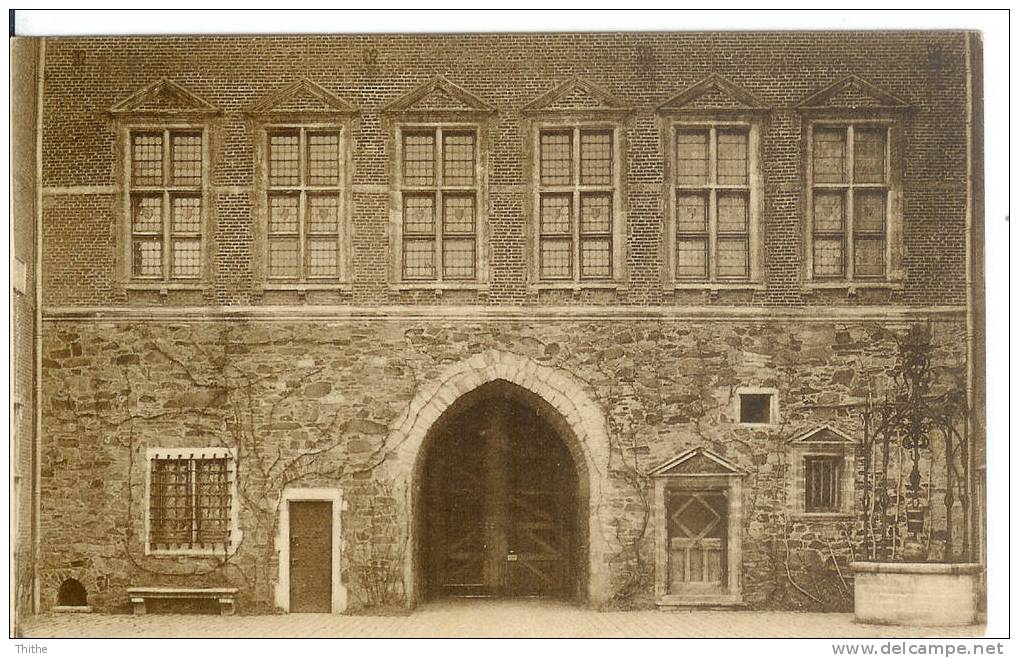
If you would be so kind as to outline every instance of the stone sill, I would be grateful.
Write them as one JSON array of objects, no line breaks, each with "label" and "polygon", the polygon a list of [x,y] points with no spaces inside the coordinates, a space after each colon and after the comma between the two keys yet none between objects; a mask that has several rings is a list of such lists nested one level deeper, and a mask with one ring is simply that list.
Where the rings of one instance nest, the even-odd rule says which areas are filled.
[{"label": "stone sill", "polygon": [[529,284],[528,288],[535,291],[558,290],[571,290],[578,293],[582,290],[594,290],[625,291],[628,289],[625,284],[617,282],[582,282],[564,281],[562,282],[549,282],[533,283]]},{"label": "stone sill", "polygon": [[665,291],[689,290],[701,290],[706,292],[723,291],[741,291],[745,290],[754,291],[764,291],[768,288],[765,283],[745,282],[691,282],[687,283],[678,282],[667,284],[664,288]]},{"label": "stone sill", "polygon": [[201,558],[216,557],[221,557],[229,554],[234,550],[233,546],[224,549],[223,545],[218,547],[207,549],[152,549],[146,548],[145,553],[145,557],[160,558],[168,558],[191,557]]},{"label": "stone sill", "polygon": [[743,607],[745,604],[740,596],[727,594],[707,595],[684,595],[675,594],[661,596],[656,599],[656,606],[660,609],[666,609],[728,607]]},{"label": "stone sill", "polygon": [[318,291],[339,291],[344,292],[352,290],[352,284],[344,282],[323,282],[319,283],[266,283],[261,286],[263,291],[280,291],[295,292]]},{"label": "stone sill", "polygon": [[398,291],[408,291],[431,290],[439,294],[444,291],[457,291],[461,290],[476,291],[488,291],[490,286],[486,283],[470,282],[418,282],[404,281],[390,284],[390,289]]},{"label": "stone sill", "polygon": [[835,281],[815,281],[804,282],[803,287],[808,290],[816,289],[821,290],[845,290],[852,292],[858,289],[897,290],[902,290],[904,287],[904,282],[895,280],[883,281],[845,281],[841,280]]},{"label": "stone sill", "polygon": [[157,281],[149,282],[133,281],[125,284],[125,289],[129,291],[133,290],[144,291],[175,291],[179,290],[188,291],[202,291],[205,287],[200,281],[190,282],[161,282]]}]

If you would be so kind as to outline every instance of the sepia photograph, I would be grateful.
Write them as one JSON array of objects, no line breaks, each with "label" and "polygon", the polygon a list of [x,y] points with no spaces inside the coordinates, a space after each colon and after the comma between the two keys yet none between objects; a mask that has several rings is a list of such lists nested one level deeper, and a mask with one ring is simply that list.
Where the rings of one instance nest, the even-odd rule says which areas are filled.
[{"label": "sepia photograph", "polygon": [[[777,24],[694,30],[680,12],[638,12],[643,29],[601,14],[588,23],[509,12],[444,23],[449,13],[426,14],[417,28],[379,10],[372,28],[355,12],[278,12],[259,30],[230,24],[243,10],[209,12],[220,28],[168,30],[144,13],[126,28],[55,34],[18,27],[76,12],[10,11],[10,651],[38,653],[60,638],[851,638],[876,648],[894,638],[957,638],[972,653],[1004,653],[989,637],[1009,630],[1007,591],[990,603],[989,580],[1007,589],[1007,424],[989,446],[985,248],[985,37],[966,15],[930,28],[915,14],[854,29]],[[853,643],[824,641],[815,655],[857,653]],[[163,12],[177,23],[201,24],[202,10]],[[312,24],[288,32],[277,13]],[[996,488],[988,486],[987,464],[996,459]]]}]

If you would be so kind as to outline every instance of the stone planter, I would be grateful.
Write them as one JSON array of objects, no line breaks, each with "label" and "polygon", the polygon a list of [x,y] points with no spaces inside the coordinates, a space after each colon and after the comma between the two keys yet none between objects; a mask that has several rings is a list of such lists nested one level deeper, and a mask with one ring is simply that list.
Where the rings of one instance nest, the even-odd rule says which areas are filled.
[{"label": "stone planter", "polygon": [[853,562],[851,568],[855,575],[854,588],[854,609],[856,621],[863,623],[926,626],[962,626],[976,623],[977,619],[980,575],[982,571],[981,565],[974,563],[903,563]]}]

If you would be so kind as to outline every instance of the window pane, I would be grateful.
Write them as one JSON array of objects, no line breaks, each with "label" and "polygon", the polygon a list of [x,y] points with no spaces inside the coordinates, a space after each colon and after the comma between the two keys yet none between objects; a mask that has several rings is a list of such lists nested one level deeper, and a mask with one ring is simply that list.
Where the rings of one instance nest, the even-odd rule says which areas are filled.
[{"label": "window pane", "polygon": [[132,184],[137,185],[161,185],[163,181],[162,161],[163,141],[163,134],[135,134],[132,140]]},{"label": "window pane", "polygon": [[721,185],[736,185],[743,186],[748,184],[748,136],[746,132],[740,131],[718,131],[717,158],[718,162],[717,183]]},{"label": "window pane", "polygon": [[747,279],[749,274],[748,242],[746,238],[725,238],[719,237],[716,242],[717,256],[718,277],[724,279]]},{"label": "window pane", "polygon": [[162,233],[162,196],[136,196],[132,198],[134,206],[132,228],[133,233]]},{"label": "window pane", "polygon": [[309,133],[307,137],[308,149],[309,185],[339,186],[339,133]]},{"label": "window pane", "polygon": [[886,198],[886,191],[857,191],[854,197],[854,231],[884,232],[885,228]]},{"label": "window pane", "polygon": [[313,277],[334,277],[338,275],[338,246],[335,238],[329,239],[309,239],[308,244],[308,276]]},{"label": "window pane", "polygon": [[269,196],[269,234],[296,234],[298,230],[298,218],[299,200],[298,196],[291,194],[278,194]]},{"label": "window pane", "polygon": [[475,278],[475,240],[471,239],[444,239],[443,244],[443,278],[449,280],[469,280]]},{"label": "window pane", "polygon": [[201,134],[189,133],[171,135],[172,147],[171,155],[173,180],[174,185],[188,186],[201,184],[202,174],[202,139]]},{"label": "window pane", "polygon": [[308,215],[307,232],[314,234],[339,234],[339,199],[334,195],[307,195],[307,211]]},{"label": "window pane", "polygon": [[843,239],[815,238],[813,244],[813,271],[815,276],[822,277],[842,276],[844,272],[843,255]]},{"label": "window pane", "polygon": [[134,276],[140,277],[157,278],[162,276],[162,243],[157,239],[141,239],[135,238],[132,242],[132,271]]},{"label": "window pane", "polygon": [[174,240],[172,252],[172,274],[175,277],[186,278],[194,278],[199,276],[200,272],[200,240],[190,239],[188,240]]},{"label": "window pane", "polygon": [[543,238],[540,243],[539,261],[540,265],[540,279],[567,279],[572,277],[572,241],[568,239],[555,239]]},{"label": "window pane", "polygon": [[748,225],[748,206],[746,194],[719,193],[717,199],[718,206],[717,213],[718,233],[746,233]]},{"label": "window pane", "polygon": [[739,393],[740,411],[740,423],[751,423],[766,424],[771,423],[771,410],[773,398],[771,393]]},{"label": "window pane", "polygon": [[841,460],[835,457],[807,457],[804,462],[805,490],[805,505],[806,511],[832,511],[837,509],[838,503],[838,473]]},{"label": "window pane", "polygon": [[434,133],[426,134],[404,134],[403,152],[404,168],[404,183],[408,185],[427,186],[434,184],[435,139]]},{"label": "window pane", "polygon": [[840,192],[823,192],[815,189],[813,196],[813,231],[818,232],[840,232],[844,230],[844,194]]},{"label": "window pane", "polygon": [[452,186],[473,185],[475,173],[474,135],[469,133],[443,133],[444,146],[443,165],[444,184]]},{"label": "window pane", "polygon": [[447,234],[461,233],[459,234],[469,233],[473,234],[475,230],[474,205],[474,195],[458,195],[446,194],[443,198],[444,211],[443,216],[443,232]]},{"label": "window pane", "polygon": [[682,233],[707,233],[707,195],[698,193],[678,193],[676,210],[677,232]]},{"label": "window pane", "polygon": [[612,198],[610,194],[585,194],[581,195],[580,228],[581,234],[600,233],[612,233]]},{"label": "window pane", "polygon": [[683,238],[676,241],[676,277],[680,279],[707,279],[707,238]]},{"label": "window pane", "polygon": [[198,197],[188,197],[174,196],[171,201],[171,224],[173,233],[198,233],[201,229],[201,199]]},{"label": "window pane", "polygon": [[568,185],[572,183],[572,132],[542,132],[540,136],[540,181],[542,185]]},{"label": "window pane", "polygon": [[853,177],[855,183],[885,183],[885,157],[887,128],[865,128],[855,127],[854,132],[854,172]]},{"label": "window pane", "polygon": [[404,240],[403,256],[404,262],[404,278],[411,279],[435,279],[434,252],[434,240],[429,239]]},{"label": "window pane", "polygon": [[404,195],[404,233],[433,234],[435,230],[434,201],[433,195]]},{"label": "window pane", "polygon": [[580,252],[581,278],[587,279],[598,278],[611,278],[611,238],[582,238],[580,245]]},{"label": "window pane", "polygon": [[854,272],[856,276],[867,277],[879,277],[884,275],[885,240],[881,238],[864,238],[857,236],[854,240]]},{"label": "window pane", "polygon": [[269,184],[281,186],[286,185],[300,185],[299,140],[299,135],[296,131],[287,133],[274,133],[269,135]]},{"label": "window pane", "polygon": [[678,131],[676,136],[677,144],[677,172],[676,183],[683,185],[702,185],[707,183],[709,154],[708,149],[708,131]]},{"label": "window pane", "polygon": [[299,252],[297,239],[292,238],[274,238],[269,241],[269,276],[273,278],[296,278],[299,274]]},{"label": "window pane", "polygon": [[161,459],[151,461],[150,542],[154,544],[190,544],[192,540],[193,518],[193,506],[190,461],[186,459]]},{"label": "window pane", "polygon": [[582,131],[580,136],[581,142],[581,184],[588,185],[612,185],[612,134],[608,131]]},{"label": "window pane", "polygon": [[559,194],[543,194],[540,198],[540,234],[570,234],[572,230],[572,196]]},{"label": "window pane", "polygon": [[202,543],[226,543],[229,539],[231,497],[230,499],[230,481],[227,458],[196,460],[196,510],[197,542]]},{"label": "window pane", "polygon": [[814,182],[823,183],[841,183],[846,182],[846,131],[842,128],[817,128],[813,130],[813,176]]}]

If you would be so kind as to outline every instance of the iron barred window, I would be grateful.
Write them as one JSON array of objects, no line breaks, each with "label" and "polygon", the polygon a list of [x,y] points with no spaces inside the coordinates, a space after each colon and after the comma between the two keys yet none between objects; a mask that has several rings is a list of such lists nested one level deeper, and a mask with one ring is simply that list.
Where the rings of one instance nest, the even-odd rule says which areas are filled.
[{"label": "iron barred window", "polygon": [[605,280],[613,278],[615,172],[614,168],[614,132],[610,129],[565,128],[540,130],[539,134],[538,217],[538,278],[543,281]]},{"label": "iron barred window", "polygon": [[750,277],[750,207],[749,128],[736,126],[677,127],[675,138],[675,276],[678,281],[747,281]]},{"label": "iron barred window", "polygon": [[833,125],[817,124],[812,127],[811,160],[811,198],[813,275],[815,279],[883,279],[887,272],[886,255],[889,194],[890,184],[888,168],[888,130],[887,126],[862,124]]},{"label": "iron barred window", "polygon": [[838,511],[840,503],[839,498],[841,458],[834,456],[809,456],[804,458],[805,494],[804,510],[808,512],[827,512]]},{"label": "iron barred window", "polygon": [[137,130],[130,133],[129,160],[129,189],[131,230],[130,271],[132,279],[159,281],[200,279],[202,268],[202,244],[204,173],[203,132],[196,129]]},{"label": "iron barred window", "polygon": [[230,544],[232,509],[232,483],[233,471],[229,455],[213,456],[178,455],[154,456],[150,462],[149,515],[149,544],[151,549],[162,550],[213,548]]},{"label": "iron barred window", "polygon": [[406,128],[400,134],[402,155],[399,170],[402,223],[402,262],[400,266],[401,279],[408,281],[474,281],[477,277],[477,218],[478,212],[477,139],[475,130],[446,127],[429,128]]},{"label": "iron barred window", "polygon": [[296,281],[335,280],[340,277],[342,176],[341,131],[334,129],[315,129],[302,126],[272,129],[267,132],[268,163],[266,201],[268,225],[268,252],[267,257],[268,279],[276,281]]}]

